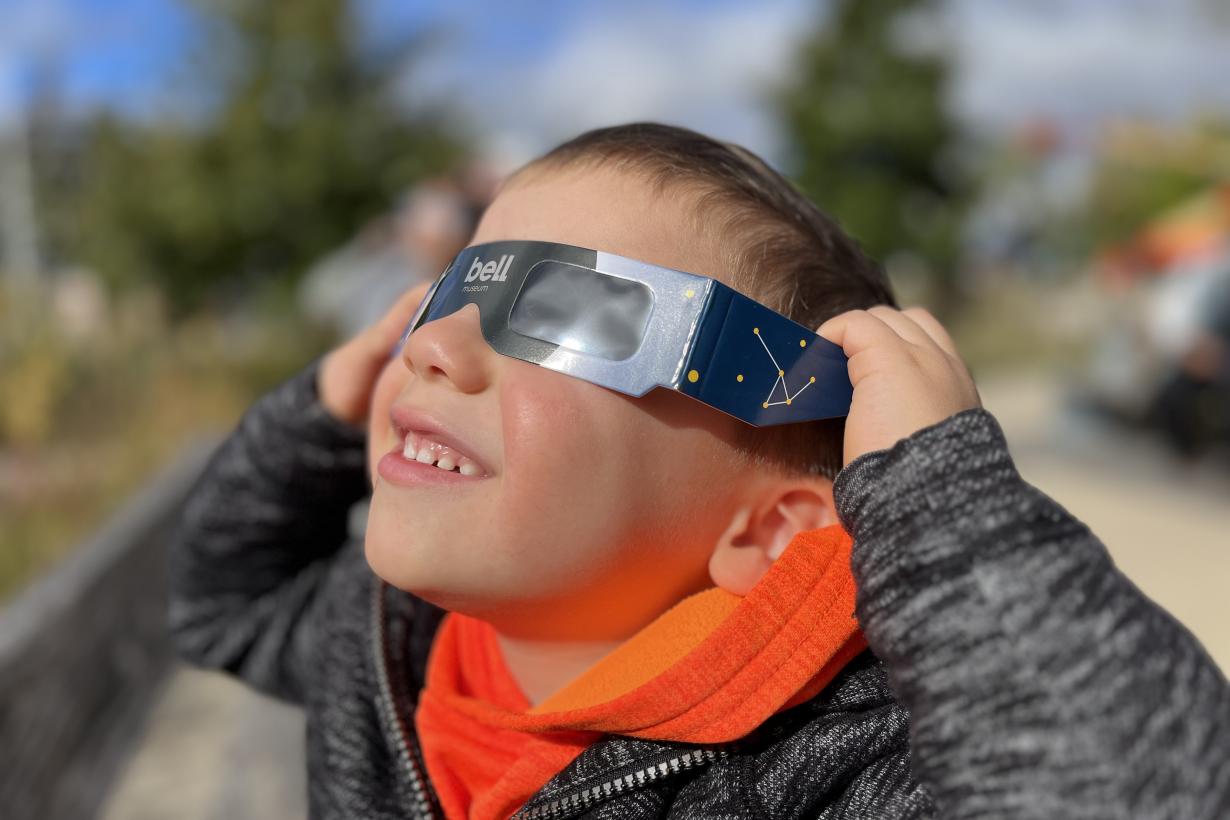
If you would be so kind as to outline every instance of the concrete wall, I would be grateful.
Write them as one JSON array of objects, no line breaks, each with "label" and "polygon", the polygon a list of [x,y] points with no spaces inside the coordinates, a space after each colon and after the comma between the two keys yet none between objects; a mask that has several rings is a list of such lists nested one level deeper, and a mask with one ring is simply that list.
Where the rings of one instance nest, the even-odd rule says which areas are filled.
[{"label": "concrete wall", "polygon": [[166,632],[165,547],[183,500],[221,438],[215,437],[194,440],[169,467],[150,482],[92,538],[0,611],[0,815],[6,820],[84,818],[95,816],[115,776],[127,759],[133,740],[141,732],[148,706],[173,658]]}]

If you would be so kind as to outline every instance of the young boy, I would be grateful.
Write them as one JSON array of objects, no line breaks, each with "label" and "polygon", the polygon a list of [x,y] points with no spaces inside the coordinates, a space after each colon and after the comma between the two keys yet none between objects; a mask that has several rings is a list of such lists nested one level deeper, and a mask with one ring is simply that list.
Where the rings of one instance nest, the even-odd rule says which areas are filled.
[{"label": "young boy", "polygon": [[[477,303],[425,322],[395,346],[424,290],[409,292],[382,321],[261,398],[214,456],[191,498],[170,549],[171,627],[180,653],[195,664],[230,671],[261,691],[306,707],[311,817],[647,818],[652,817],[1225,817],[1230,810],[1230,686],[1196,640],[1119,574],[1093,534],[1015,472],[1005,441],[943,328],[922,309],[897,310],[886,278],[835,225],[752,153],[682,129],[642,123],[585,133],[514,174],[484,215],[471,244],[526,239],[572,245],[717,278],[843,348],[854,393],[847,418],[757,428],[671,389],[635,398],[494,350],[486,340]],[[347,511],[370,491],[365,542],[347,541]]]}]

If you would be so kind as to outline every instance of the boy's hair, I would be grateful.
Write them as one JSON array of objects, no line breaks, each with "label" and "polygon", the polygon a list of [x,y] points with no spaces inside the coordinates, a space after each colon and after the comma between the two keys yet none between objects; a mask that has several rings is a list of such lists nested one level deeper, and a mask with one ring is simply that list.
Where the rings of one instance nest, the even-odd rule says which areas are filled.
[{"label": "boy's hair", "polygon": [[[644,122],[591,130],[565,142],[521,169],[516,175],[587,166],[609,166],[643,174],[659,192],[680,191],[695,196],[692,216],[699,234],[714,242],[727,271],[693,271],[716,277],[810,329],[847,310],[882,304],[897,306],[888,277],[833,220],[762,159],[745,148],[680,127]],[[844,418],[760,428],[743,425],[741,446],[755,467],[834,478],[842,465]]]}]

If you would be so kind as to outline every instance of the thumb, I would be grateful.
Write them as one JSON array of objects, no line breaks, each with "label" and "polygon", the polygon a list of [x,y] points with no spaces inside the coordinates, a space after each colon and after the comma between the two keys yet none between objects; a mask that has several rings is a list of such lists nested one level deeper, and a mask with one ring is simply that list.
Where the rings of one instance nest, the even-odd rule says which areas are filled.
[{"label": "thumb", "polygon": [[425,296],[430,284],[424,283],[405,290],[384,315],[365,331],[374,350],[385,354],[399,340],[407,325]]},{"label": "thumb", "polygon": [[844,334],[846,321],[846,314],[842,314],[831,318],[822,323],[815,331],[818,335],[835,344],[841,346]]}]

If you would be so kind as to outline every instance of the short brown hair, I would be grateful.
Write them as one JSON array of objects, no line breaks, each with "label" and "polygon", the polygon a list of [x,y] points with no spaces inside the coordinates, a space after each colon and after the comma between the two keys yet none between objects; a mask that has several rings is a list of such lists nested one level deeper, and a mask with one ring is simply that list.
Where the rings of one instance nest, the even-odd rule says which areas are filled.
[{"label": "short brown hair", "polygon": [[[848,310],[882,304],[897,306],[888,277],[831,218],[756,154],[738,145],[720,141],[688,129],[649,121],[591,130],[565,142],[527,165],[520,173],[602,164],[643,174],[660,191],[682,187],[696,193],[694,214],[698,230],[713,237],[729,268],[729,285],[813,330],[828,319]],[[834,478],[842,465],[844,418],[760,428],[745,426],[741,444],[750,462],[759,467]]]}]

